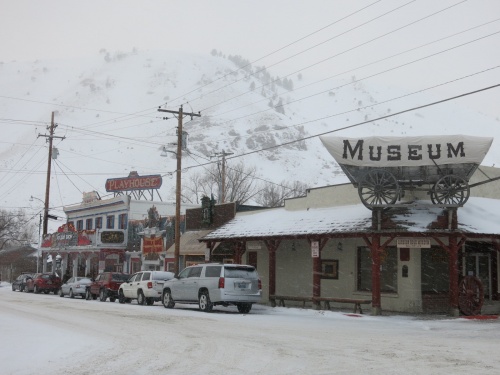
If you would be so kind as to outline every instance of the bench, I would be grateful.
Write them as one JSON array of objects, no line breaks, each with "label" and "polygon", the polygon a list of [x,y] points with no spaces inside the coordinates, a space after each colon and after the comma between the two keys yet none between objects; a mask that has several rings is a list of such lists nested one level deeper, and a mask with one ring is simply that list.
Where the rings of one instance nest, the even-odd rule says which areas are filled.
[{"label": "bench", "polygon": [[302,306],[304,309],[306,301],[307,302],[313,302],[313,298],[311,297],[290,296],[278,295],[270,295],[269,298],[272,307],[276,307],[276,301],[278,301],[278,306],[286,307],[285,306],[285,301],[297,301],[302,302]]},{"label": "bench", "polygon": [[354,304],[354,313],[357,313],[359,311],[360,314],[364,314],[361,307],[362,304],[371,304],[373,300],[355,299],[346,298],[324,297],[317,297],[312,300],[321,309],[321,302],[325,303],[324,304],[324,309],[330,310],[330,302],[335,303],[347,303]]}]

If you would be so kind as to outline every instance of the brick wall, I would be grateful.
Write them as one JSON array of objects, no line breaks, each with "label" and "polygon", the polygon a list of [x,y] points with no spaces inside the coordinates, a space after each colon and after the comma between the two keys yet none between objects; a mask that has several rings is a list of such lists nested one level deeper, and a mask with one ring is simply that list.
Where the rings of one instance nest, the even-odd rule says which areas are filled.
[{"label": "brick wall", "polygon": [[227,203],[213,206],[213,217],[212,223],[208,224],[203,222],[203,208],[186,209],[186,231],[198,230],[202,230],[215,229],[226,223],[230,220],[234,218],[236,213],[236,205],[233,201],[233,203]]}]

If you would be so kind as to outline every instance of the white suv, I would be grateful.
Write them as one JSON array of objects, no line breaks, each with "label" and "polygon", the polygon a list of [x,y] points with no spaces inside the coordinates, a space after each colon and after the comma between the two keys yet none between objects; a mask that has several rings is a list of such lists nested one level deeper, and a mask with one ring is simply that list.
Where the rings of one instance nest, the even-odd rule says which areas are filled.
[{"label": "white suv", "polygon": [[163,289],[163,296],[162,301],[165,308],[173,308],[176,302],[183,303],[197,303],[202,311],[210,312],[214,305],[220,305],[227,306],[231,304],[236,305],[240,313],[248,313],[251,309],[253,303],[260,302],[262,293],[261,281],[256,270],[253,266],[246,265],[224,264],[199,264],[201,265],[191,266],[186,268],[175,278],[165,282]]},{"label": "white suv", "polygon": [[157,271],[141,271],[134,274],[125,282],[120,285],[118,292],[119,303],[124,303],[129,302],[133,299],[137,299],[137,303],[140,305],[153,305],[155,301],[160,301],[161,299],[164,282],[173,278],[174,276],[173,272]]}]

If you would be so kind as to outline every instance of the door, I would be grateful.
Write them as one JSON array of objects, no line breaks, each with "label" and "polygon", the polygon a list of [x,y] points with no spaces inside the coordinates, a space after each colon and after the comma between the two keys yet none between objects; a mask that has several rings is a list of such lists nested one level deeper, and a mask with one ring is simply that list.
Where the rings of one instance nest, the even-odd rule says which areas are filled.
[{"label": "door", "polygon": [[464,257],[463,274],[465,276],[475,276],[479,278],[483,286],[484,294],[485,299],[492,299],[491,287],[492,289],[491,280],[491,258],[490,254],[480,253],[469,253]]},{"label": "door", "polygon": [[122,284],[121,288],[122,288],[124,296],[128,298],[134,298],[137,296],[131,291],[136,289],[135,288],[135,284],[138,279],[139,281],[143,273],[138,273],[135,275],[128,281]]}]

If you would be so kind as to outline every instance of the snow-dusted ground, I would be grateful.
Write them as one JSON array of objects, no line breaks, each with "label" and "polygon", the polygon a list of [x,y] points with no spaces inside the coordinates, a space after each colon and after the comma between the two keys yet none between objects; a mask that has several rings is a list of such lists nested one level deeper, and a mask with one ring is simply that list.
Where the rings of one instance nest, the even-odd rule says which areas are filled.
[{"label": "snow-dusted ground", "polygon": [[357,317],[339,312],[289,308],[274,308],[258,305],[247,315],[238,314],[235,308],[218,308],[211,314],[199,312],[195,306],[182,305],[168,311],[157,303],[153,306],[144,306],[63,298],[52,295],[12,292],[9,284],[2,283],[0,289],[0,374],[74,374],[364,374],[500,374],[500,321],[455,319],[441,317],[363,316]]}]

